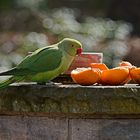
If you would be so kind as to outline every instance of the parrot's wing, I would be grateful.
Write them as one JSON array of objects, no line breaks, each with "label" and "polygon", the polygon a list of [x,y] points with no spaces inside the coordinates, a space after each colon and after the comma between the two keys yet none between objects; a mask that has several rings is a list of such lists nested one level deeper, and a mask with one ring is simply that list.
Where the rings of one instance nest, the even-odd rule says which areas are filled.
[{"label": "parrot's wing", "polygon": [[50,48],[46,48],[41,50],[37,52],[36,51],[32,54],[28,56],[15,68],[5,72],[1,73],[0,74],[1,75],[14,75],[21,76],[30,74],[34,74],[42,72],[50,71],[55,69],[59,67],[62,61],[62,51],[57,48],[53,48],[51,46]]},{"label": "parrot's wing", "polygon": [[17,67],[17,69],[27,69],[34,72],[41,72],[53,70],[57,68],[60,64],[62,60],[62,51],[57,48],[46,48],[42,50],[37,53],[36,52],[24,59]]}]

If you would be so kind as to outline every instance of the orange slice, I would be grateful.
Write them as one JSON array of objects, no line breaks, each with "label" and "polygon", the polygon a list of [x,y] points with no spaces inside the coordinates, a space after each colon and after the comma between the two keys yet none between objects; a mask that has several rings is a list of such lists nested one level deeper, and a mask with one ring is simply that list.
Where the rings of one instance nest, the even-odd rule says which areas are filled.
[{"label": "orange slice", "polygon": [[98,69],[86,68],[78,68],[76,69],[71,72],[71,76],[74,82],[81,85],[87,86],[92,85],[96,83],[97,83],[97,82],[100,78],[100,71]]},{"label": "orange slice", "polygon": [[103,63],[91,63],[90,66],[92,68],[97,68],[101,70],[101,71],[104,70],[108,70],[108,67]]},{"label": "orange slice", "polygon": [[101,78],[102,84],[107,85],[119,85],[123,84],[123,83],[129,76],[129,70],[127,68],[123,67],[118,67],[111,69],[102,71],[101,76]]},{"label": "orange slice", "polygon": [[[99,69],[100,71],[101,74],[103,72],[101,71],[108,70],[108,67],[103,63],[92,63],[91,62],[90,67],[94,69],[95,68]],[[97,83],[100,84],[102,84],[101,78],[100,78]]]},{"label": "orange slice", "polygon": [[134,68],[130,69],[130,75],[133,80],[137,83],[140,84],[140,66],[139,68],[133,67]]},{"label": "orange slice", "polygon": [[129,69],[129,75],[127,79],[121,84],[124,84],[129,83],[132,79],[130,75],[130,69],[136,66],[133,66],[130,62],[126,61],[121,61],[119,64],[120,67],[124,67]]}]

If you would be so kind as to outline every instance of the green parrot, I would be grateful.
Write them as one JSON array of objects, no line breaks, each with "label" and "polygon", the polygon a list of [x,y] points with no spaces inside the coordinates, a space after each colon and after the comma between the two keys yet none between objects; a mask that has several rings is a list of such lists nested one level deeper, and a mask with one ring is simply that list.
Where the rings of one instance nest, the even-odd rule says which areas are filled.
[{"label": "green parrot", "polygon": [[82,51],[82,46],[80,42],[74,39],[66,38],[64,38],[64,39],[56,44],[55,44],[38,49],[34,52],[26,57],[25,58],[25,59],[20,62],[16,67],[4,72],[0,73],[0,76],[7,76],[7,75],[11,76],[11,77],[0,83],[0,89],[3,88],[4,88],[13,83],[21,81],[26,80],[34,82],[41,83],[47,82],[55,78],[66,71],[69,67],[74,59],[76,55],[80,54]]}]

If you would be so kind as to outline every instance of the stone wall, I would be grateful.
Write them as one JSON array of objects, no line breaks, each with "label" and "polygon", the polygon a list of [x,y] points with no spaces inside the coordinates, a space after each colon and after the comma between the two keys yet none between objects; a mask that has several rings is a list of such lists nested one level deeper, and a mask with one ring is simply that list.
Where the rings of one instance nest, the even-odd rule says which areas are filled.
[{"label": "stone wall", "polygon": [[140,120],[138,119],[79,119],[55,118],[42,117],[18,116],[1,116],[0,119],[0,140],[140,140]]},{"label": "stone wall", "polygon": [[53,85],[49,84],[48,85],[24,84],[19,85],[14,85],[0,91],[0,140],[140,140],[140,87],[136,85],[116,86],[90,86],[84,87],[76,85],[65,85],[57,84]]}]

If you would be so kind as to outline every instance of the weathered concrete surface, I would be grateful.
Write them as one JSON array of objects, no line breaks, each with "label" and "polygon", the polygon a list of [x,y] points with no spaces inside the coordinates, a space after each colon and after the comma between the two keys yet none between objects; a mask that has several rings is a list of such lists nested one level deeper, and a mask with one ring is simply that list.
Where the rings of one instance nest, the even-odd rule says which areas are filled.
[{"label": "weathered concrete surface", "polygon": [[112,120],[104,119],[73,119],[61,118],[63,119],[57,118],[38,117],[18,116],[0,116],[0,140],[140,140],[140,120],[138,119],[110,119]]},{"label": "weathered concrete surface", "polygon": [[9,116],[0,116],[0,140],[67,140],[68,136],[68,120],[66,119],[49,119],[45,117],[33,117]]},{"label": "weathered concrete surface", "polygon": [[61,114],[69,115],[80,114],[92,116],[95,115],[99,116],[98,115],[102,116],[102,114],[109,116],[110,115],[119,115],[128,114],[130,115],[135,114],[140,115],[140,86],[133,85],[119,86],[90,86],[68,85],[55,84],[55,85],[50,84],[46,85],[26,84],[21,84],[23,85],[14,85],[2,90],[0,90],[0,114],[3,114],[8,112],[27,113],[33,113],[46,114],[44,113],[63,115]]},{"label": "weathered concrete surface", "polygon": [[70,130],[71,134],[70,140],[140,140],[140,121],[139,119],[133,120],[135,119],[114,119],[110,120],[106,119],[76,119],[72,119],[70,122],[71,126]]}]

